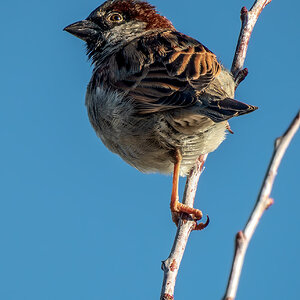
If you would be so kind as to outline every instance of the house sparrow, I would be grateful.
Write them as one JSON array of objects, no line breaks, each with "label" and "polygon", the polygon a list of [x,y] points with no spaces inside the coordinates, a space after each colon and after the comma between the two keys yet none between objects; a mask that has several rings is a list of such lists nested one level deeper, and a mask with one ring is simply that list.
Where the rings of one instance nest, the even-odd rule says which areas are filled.
[{"label": "house sparrow", "polygon": [[221,144],[225,137],[225,131],[229,128],[227,119],[254,111],[257,107],[233,100],[236,84],[231,73],[222,66],[212,52],[198,41],[177,31],[169,20],[158,13],[155,7],[144,1],[132,0],[109,0],[94,10],[86,19],[67,26],[64,30],[86,42],[88,56],[92,59],[94,67],[93,74],[86,92],[86,105],[90,121],[97,134],[108,149],[117,154],[128,163],[143,172],[173,173],[173,186],[170,206],[174,222],[179,212],[191,213],[196,221],[202,218],[202,211],[188,207],[178,201],[178,177],[187,175],[199,156],[212,152]]}]

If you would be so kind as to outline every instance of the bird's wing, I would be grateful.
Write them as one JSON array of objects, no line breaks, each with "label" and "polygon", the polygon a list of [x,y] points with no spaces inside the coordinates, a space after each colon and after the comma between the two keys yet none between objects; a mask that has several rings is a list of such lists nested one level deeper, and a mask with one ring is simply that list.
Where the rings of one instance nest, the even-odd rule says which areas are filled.
[{"label": "bird's wing", "polygon": [[[133,99],[138,113],[145,114],[168,110],[176,108],[182,108],[194,105],[198,100],[198,96],[221,71],[221,66],[218,62],[215,55],[199,42],[187,36],[175,31],[169,31],[147,36],[135,40],[112,56],[110,61],[111,77],[111,82],[114,87],[120,90]],[[208,117],[213,119],[216,114],[218,115],[217,121],[223,120],[220,116],[224,115],[224,119],[240,114],[236,109],[242,108],[243,112],[246,106],[238,107],[239,102],[234,100],[234,107],[231,107],[231,101],[226,101],[223,106],[221,100],[213,102]],[[205,107],[210,105],[206,102]]]}]

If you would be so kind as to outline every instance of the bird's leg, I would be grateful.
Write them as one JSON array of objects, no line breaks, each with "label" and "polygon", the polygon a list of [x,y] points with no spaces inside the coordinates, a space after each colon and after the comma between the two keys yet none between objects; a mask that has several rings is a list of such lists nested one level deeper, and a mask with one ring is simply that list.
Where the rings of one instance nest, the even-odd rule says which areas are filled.
[{"label": "bird's leg", "polygon": [[175,155],[174,171],[173,176],[173,182],[171,199],[170,206],[172,215],[172,219],[177,226],[178,224],[178,218],[179,213],[184,213],[191,214],[195,220],[199,220],[202,219],[202,212],[199,210],[188,206],[179,202],[178,189],[179,177],[180,167],[182,159],[182,158],[181,154],[179,150],[176,150]]}]

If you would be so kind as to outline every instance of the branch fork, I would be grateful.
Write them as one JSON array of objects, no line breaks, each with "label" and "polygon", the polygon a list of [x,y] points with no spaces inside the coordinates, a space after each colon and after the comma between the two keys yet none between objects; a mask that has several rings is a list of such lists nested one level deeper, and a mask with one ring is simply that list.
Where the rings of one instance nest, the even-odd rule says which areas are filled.
[{"label": "branch fork", "polygon": [[[240,275],[246,251],[251,238],[264,211],[270,207],[274,202],[270,195],[275,177],[281,160],[289,144],[299,127],[300,119],[300,113],[298,113],[292,124],[284,135],[276,140],[272,159],[266,176],[258,198],[252,213],[243,231],[239,231],[236,236],[235,253],[227,288],[224,298],[224,300],[234,300],[236,295]],[[190,215],[186,214],[181,214],[179,219],[177,231],[169,257],[163,262],[161,267],[164,273],[163,284],[162,286],[160,300],[174,300],[174,291],[178,272],[190,233],[196,229],[202,229],[209,223],[209,218],[205,224],[197,225]],[[233,75],[236,83],[236,87],[245,79],[248,73],[248,69],[243,67],[246,56],[249,41],[255,24],[264,7],[272,1],[270,0],[256,0],[249,12],[245,6],[241,11],[241,17],[242,25],[231,69]],[[182,203],[193,208],[194,200],[197,188],[198,181],[204,169],[204,164],[207,158],[207,154],[199,157],[187,178],[183,199]]]},{"label": "branch fork", "polygon": [[[276,139],[272,158],[266,175],[253,210],[243,231],[239,231],[236,236],[235,245],[235,252],[227,287],[223,300],[234,300],[236,295],[240,276],[246,252],[248,245],[263,214],[274,202],[270,195],[280,162],[293,137],[296,133],[300,124],[300,113],[299,111],[292,123],[284,135]],[[162,269],[164,273],[163,283],[161,293],[160,300],[174,300],[174,291],[178,272],[190,233],[196,229],[203,229],[208,224],[209,220],[204,224],[197,225],[190,215],[181,213],[176,234],[172,249],[168,258],[162,262]],[[243,69],[249,42],[252,32],[258,18],[265,6],[271,2],[271,0],[256,0],[249,12],[245,6],[241,10],[241,19],[242,25],[231,69],[233,75],[236,83],[236,88],[246,77],[248,73],[248,68]],[[200,176],[204,170],[203,166],[206,160],[207,155],[199,157],[187,178],[183,199],[182,203],[193,208],[194,200],[197,188],[198,181]],[[229,131],[233,133],[229,127]]]}]

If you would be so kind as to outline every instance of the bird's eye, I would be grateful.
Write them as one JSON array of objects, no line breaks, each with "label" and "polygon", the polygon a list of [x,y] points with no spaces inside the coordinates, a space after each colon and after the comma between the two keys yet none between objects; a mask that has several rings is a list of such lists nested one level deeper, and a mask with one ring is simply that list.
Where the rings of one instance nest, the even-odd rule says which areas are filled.
[{"label": "bird's eye", "polygon": [[114,12],[116,13],[110,13],[112,14],[108,15],[107,20],[114,23],[118,23],[123,21],[123,17],[120,13]]}]

